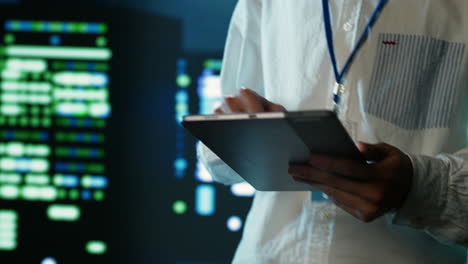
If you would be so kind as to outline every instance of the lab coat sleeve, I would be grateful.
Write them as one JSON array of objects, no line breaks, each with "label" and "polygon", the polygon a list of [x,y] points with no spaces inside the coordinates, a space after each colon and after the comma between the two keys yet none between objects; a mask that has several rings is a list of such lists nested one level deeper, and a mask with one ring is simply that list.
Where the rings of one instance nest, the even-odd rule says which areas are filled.
[{"label": "lab coat sleeve", "polygon": [[412,188],[403,207],[397,211],[392,221],[396,224],[409,226],[415,228],[424,230],[439,241],[448,244],[458,244],[468,247],[468,147],[454,154],[441,154],[433,157],[418,155],[409,155],[412,161],[414,174],[413,177]]},{"label": "lab coat sleeve", "polygon": [[[259,95],[264,95],[262,59],[260,45],[261,47],[261,33],[260,26],[261,22],[262,4],[262,0],[239,0],[234,11],[229,30],[224,55],[221,76],[221,82],[222,96],[226,96],[238,94],[241,87],[246,87],[255,90]],[[216,181],[226,184],[226,185],[238,183],[243,181],[241,177],[221,160],[210,150],[203,144],[199,143],[197,149],[199,160],[204,164],[208,171]]]}]

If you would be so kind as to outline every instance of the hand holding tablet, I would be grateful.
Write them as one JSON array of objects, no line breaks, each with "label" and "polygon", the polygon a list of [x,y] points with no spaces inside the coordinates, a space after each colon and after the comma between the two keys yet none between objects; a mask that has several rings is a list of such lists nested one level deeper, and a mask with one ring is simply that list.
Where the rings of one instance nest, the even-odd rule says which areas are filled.
[{"label": "hand holding tablet", "polygon": [[[251,185],[259,191],[294,191],[311,190],[311,186],[296,181],[288,174],[289,163],[304,163],[308,161],[311,154],[323,154],[348,158],[365,162],[361,154],[334,113],[330,111],[280,112],[270,112],[252,113],[256,110],[279,110],[284,108],[268,101],[250,90],[242,90],[240,97],[229,97],[224,100],[230,111],[245,112],[249,113],[240,113],[213,115],[200,115],[188,116],[184,118],[183,124],[193,135],[199,139]],[[217,109],[216,113],[225,113],[221,109]]]}]

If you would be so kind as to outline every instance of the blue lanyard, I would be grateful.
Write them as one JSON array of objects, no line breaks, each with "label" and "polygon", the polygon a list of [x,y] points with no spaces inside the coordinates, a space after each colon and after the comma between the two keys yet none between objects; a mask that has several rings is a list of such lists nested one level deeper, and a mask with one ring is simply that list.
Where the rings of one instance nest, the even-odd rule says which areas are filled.
[{"label": "blue lanyard", "polygon": [[[337,87],[334,93],[333,99],[335,103],[335,111],[338,112],[341,99],[341,95],[344,91],[344,87],[343,84],[344,78],[353,62],[353,60],[368,38],[371,30],[378,18],[381,12],[389,0],[381,0],[372,15],[369,21],[356,46],[352,51],[351,54],[345,63],[341,73],[338,69],[337,61],[335,55],[333,39],[333,34],[331,20],[330,15],[329,0],[322,0],[325,30],[329,52],[336,80]],[[311,200],[318,202],[327,200],[321,192],[316,192],[312,191]]]},{"label": "blue lanyard", "polygon": [[322,0],[324,20],[325,30],[327,42],[329,53],[335,76],[337,85],[334,95],[333,99],[335,103],[335,110],[338,110],[337,106],[341,103],[341,95],[344,91],[343,83],[345,76],[349,70],[357,54],[364,44],[368,38],[370,32],[372,28],[376,22],[381,12],[389,0],[381,0],[372,15],[369,21],[356,46],[352,51],[351,54],[346,61],[342,70],[339,71],[335,54],[334,46],[332,25],[331,21],[330,14],[329,0]]}]

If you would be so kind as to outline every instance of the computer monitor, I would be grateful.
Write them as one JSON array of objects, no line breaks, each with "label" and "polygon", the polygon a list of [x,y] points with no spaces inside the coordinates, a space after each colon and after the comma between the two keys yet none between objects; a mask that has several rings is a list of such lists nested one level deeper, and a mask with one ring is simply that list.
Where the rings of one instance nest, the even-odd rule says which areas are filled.
[{"label": "computer monitor", "polygon": [[[166,258],[160,230],[162,204],[158,189],[163,175],[170,174],[171,161],[156,166],[155,161],[162,161],[167,154],[160,149],[162,140],[175,134],[167,124],[171,118],[164,119],[159,116],[171,116],[170,98],[174,98],[173,64],[180,52],[179,22],[146,13],[122,9],[100,8],[72,8],[36,6],[4,6],[0,11],[0,125],[0,261],[7,263],[38,263],[43,264],[72,263],[156,263]],[[146,186],[154,192],[148,194]]]},{"label": "computer monitor", "polygon": [[222,52],[213,54],[186,54],[177,61],[176,76],[176,81],[178,88],[175,98],[175,107],[176,135],[173,179],[167,185],[179,190],[168,194],[171,199],[167,201],[167,207],[171,208],[176,229],[170,232],[175,235],[173,241],[176,246],[176,260],[182,263],[205,263],[214,264],[230,262],[240,240],[245,219],[255,191],[248,183],[241,183],[230,186],[224,186],[215,182],[204,166],[198,159],[196,153],[196,145],[199,144],[180,124],[183,116],[189,114],[211,114],[222,99],[220,77],[222,65]]}]

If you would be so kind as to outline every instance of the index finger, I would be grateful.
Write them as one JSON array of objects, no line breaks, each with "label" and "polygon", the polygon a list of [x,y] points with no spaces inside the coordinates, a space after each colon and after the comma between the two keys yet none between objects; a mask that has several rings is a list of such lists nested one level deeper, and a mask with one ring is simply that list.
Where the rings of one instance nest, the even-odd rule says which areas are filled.
[{"label": "index finger", "polygon": [[256,99],[261,105],[262,109],[262,111],[269,112],[285,112],[286,110],[282,105],[276,104],[271,102],[262,96],[255,92],[255,91],[248,88],[243,87],[241,90],[241,95],[242,93]]},{"label": "index finger", "polygon": [[240,96],[244,104],[244,109],[248,112],[256,113],[260,112],[264,112],[265,110],[262,102],[258,95],[250,90],[246,89],[241,89]]},{"label": "index finger", "polygon": [[332,157],[323,155],[311,155],[308,163],[314,167],[319,169],[332,173],[353,178],[353,179],[364,180],[372,179],[373,172],[371,167],[367,164],[363,164],[357,161],[348,159]]}]

